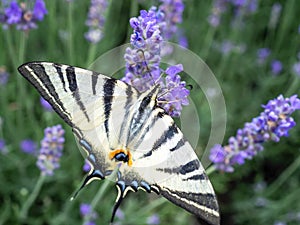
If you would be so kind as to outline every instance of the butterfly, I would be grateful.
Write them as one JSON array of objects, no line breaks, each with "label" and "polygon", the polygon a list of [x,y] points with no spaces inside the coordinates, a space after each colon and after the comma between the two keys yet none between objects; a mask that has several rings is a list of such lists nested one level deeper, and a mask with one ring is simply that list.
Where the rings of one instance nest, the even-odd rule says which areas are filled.
[{"label": "butterfly", "polygon": [[145,93],[140,93],[133,87],[119,80],[88,70],[71,66],[48,62],[32,62],[21,65],[18,69],[22,76],[26,78],[51,105],[57,113],[71,128],[80,145],[87,152],[87,159],[92,168],[81,187],[83,187],[95,179],[104,179],[118,168],[117,173],[116,184],[118,195],[113,209],[111,222],[113,221],[115,213],[128,191],[136,192],[140,189],[149,193],[154,192],[162,196],[208,223],[214,225],[220,224],[219,207],[214,190],[195,152],[173,120],[157,103],[157,98],[159,90],[159,85],[155,85]]}]

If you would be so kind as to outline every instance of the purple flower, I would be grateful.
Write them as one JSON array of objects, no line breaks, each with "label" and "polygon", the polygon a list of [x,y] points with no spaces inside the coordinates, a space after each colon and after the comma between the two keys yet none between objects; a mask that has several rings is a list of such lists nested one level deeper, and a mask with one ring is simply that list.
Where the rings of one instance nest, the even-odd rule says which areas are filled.
[{"label": "purple flower", "polygon": [[164,18],[165,26],[163,30],[162,28],[162,35],[165,40],[169,40],[173,38],[176,33],[178,33],[177,23],[178,24],[182,23],[182,16],[184,9],[184,5],[182,1],[183,0],[159,0],[163,3],[159,6],[159,10],[164,13]]},{"label": "purple flower", "polygon": [[232,8],[235,13],[235,18],[240,18],[245,15],[253,14],[257,9],[257,0],[214,0],[213,2],[213,6],[211,12],[211,13],[207,19],[211,26],[216,27],[220,25],[221,18],[223,14],[231,8]]},{"label": "purple flower", "polygon": [[21,149],[24,153],[33,154],[35,153],[37,149],[37,145],[36,144],[33,140],[28,139],[24,139],[26,140],[21,141],[20,146]]},{"label": "purple flower", "polygon": [[269,23],[269,27],[274,28],[275,28],[278,22],[282,8],[282,5],[280,3],[276,2],[277,3],[274,3],[272,7],[271,12]]},{"label": "purple flower", "polygon": [[36,0],[36,2],[33,9],[33,14],[34,18],[38,19],[37,20],[41,21],[45,18],[44,17],[48,12],[46,8],[45,4],[43,0]]},{"label": "purple flower", "polygon": [[94,212],[90,204],[82,203],[80,206],[80,212],[81,216],[85,219],[85,221],[84,225],[96,225],[95,220],[98,216],[96,212]]},{"label": "purple flower", "polygon": [[12,1],[9,6],[9,7],[5,9],[6,23],[10,25],[12,24],[16,24],[20,22],[22,17],[22,9],[21,9],[16,1]]},{"label": "purple flower", "polygon": [[225,55],[229,55],[228,54],[233,51],[234,47],[234,44],[230,41],[223,41],[221,45],[221,50],[220,48],[221,52]]},{"label": "purple flower", "polygon": [[269,56],[271,54],[271,50],[268,48],[260,48],[262,49],[258,49],[257,53],[258,61],[259,64],[263,64]]},{"label": "purple flower", "polygon": [[278,75],[282,70],[283,68],[282,63],[278,60],[273,60],[271,63],[271,68],[272,72],[274,75]]},{"label": "purple flower", "polygon": [[208,21],[212,27],[218,27],[220,24],[222,14],[227,11],[229,2],[228,0],[214,0],[213,2],[213,6],[211,12],[213,12],[209,15],[208,20]]},{"label": "purple flower", "polygon": [[89,172],[91,168],[90,162],[89,164],[87,159],[86,161],[85,159],[85,163],[83,167],[83,171],[85,172]]},{"label": "purple flower", "polygon": [[295,94],[289,98],[285,98],[281,95],[274,100],[270,100],[267,104],[262,106],[265,110],[257,117],[253,118],[251,122],[245,123],[244,128],[238,130],[236,136],[229,138],[229,144],[223,147],[220,145],[215,145],[211,150],[209,158],[214,164],[216,169],[226,172],[234,172],[233,166],[237,164],[244,164],[246,159],[251,159],[259,152],[263,150],[262,144],[269,141],[273,141],[278,142],[282,136],[288,136],[288,131],[296,125],[294,120],[290,115],[295,111],[300,109],[300,100]]},{"label": "purple flower", "polygon": [[300,76],[300,61],[296,63],[295,63],[292,68],[292,71],[298,76]]},{"label": "purple flower", "polygon": [[88,14],[88,17],[86,21],[86,25],[90,28],[89,29],[87,33],[85,33],[85,38],[92,43],[98,43],[103,37],[103,31],[105,20],[105,19],[104,15],[107,9],[108,5],[108,4],[107,0],[91,0],[90,6]]},{"label": "purple flower", "polygon": [[163,24],[164,14],[159,10],[153,7],[149,11],[141,10],[139,18],[130,18],[130,23],[135,32],[131,36],[131,41],[132,47],[128,47],[124,56],[126,63],[126,67],[125,76],[121,79],[125,82],[135,87],[139,92],[143,92],[149,89],[156,84],[160,84],[160,91],[158,95],[159,104],[172,116],[179,116],[183,105],[187,105],[189,103],[187,97],[190,91],[185,88],[185,82],[181,80],[180,76],[177,74],[183,70],[182,65],[171,66],[165,70],[166,75],[165,77],[161,76],[163,70],[159,67],[161,59],[161,50],[162,38],[160,30],[160,26]]},{"label": "purple flower", "polygon": [[17,29],[26,31],[32,29],[37,28],[36,22],[39,21],[43,20],[45,14],[47,14],[47,10],[45,4],[43,0],[36,0],[35,4],[34,4],[33,8],[28,8],[28,6],[25,2],[21,2],[20,7],[16,1],[12,1],[9,6],[9,7],[5,9],[5,13],[4,18],[1,19],[1,21],[5,26],[15,24]]},{"label": "purple flower", "polygon": [[43,107],[46,111],[53,111],[53,110],[52,106],[47,102],[49,101],[47,101],[42,97],[40,97],[40,102]]},{"label": "purple flower", "polygon": [[60,164],[59,165],[60,158],[62,155],[63,145],[65,140],[64,138],[64,134],[65,132],[60,124],[55,126],[46,128],[44,131],[44,135],[45,135],[42,141],[41,142],[41,146],[40,151],[38,156],[37,165],[38,167],[41,171],[43,175],[46,175],[51,176],[54,174],[54,170],[58,168],[59,168]]},{"label": "purple flower", "polygon": [[147,224],[150,225],[156,225],[160,224],[160,219],[158,215],[157,214],[153,214],[153,215],[147,218]]},{"label": "purple flower", "polygon": [[257,0],[231,0],[232,5],[235,7],[235,11],[237,15],[246,14],[250,14],[254,13],[257,9]]},{"label": "purple flower", "polygon": [[183,47],[186,48],[188,47],[188,41],[186,36],[182,35],[180,35],[178,40],[178,44]]},{"label": "purple flower", "polygon": [[189,103],[188,98],[187,98],[190,93],[188,89],[185,88],[186,85],[184,81],[181,81],[181,77],[177,74],[183,70],[183,67],[180,63],[179,65],[171,66],[167,68],[165,72],[167,76],[165,78],[164,85],[160,92],[164,94],[158,96],[158,102],[167,102],[163,104],[159,103],[166,111],[169,115],[175,117],[179,117],[182,109],[182,105],[188,105]]},{"label": "purple flower", "polygon": [[6,147],[5,140],[4,139],[0,139],[0,152],[3,152],[1,153],[6,152]]},{"label": "purple flower", "polygon": [[154,85],[155,81],[157,82],[160,77],[161,71],[159,67],[160,62],[161,58],[160,55],[162,39],[161,33],[159,28],[159,24],[163,15],[153,6],[149,11],[141,10],[139,18],[130,18],[130,24],[134,31],[131,36],[131,40],[132,48],[128,47],[124,56],[126,63],[126,68],[125,75],[122,80],[127,83],[133,85],[138,91],[142,92],[147,90]]},{"label": "purple flower", "polygon": [[124,220],[125,216],[124,213],[121,209],[117,209],[116,213],[116,217],[121,220]]},{"label": "purple flower", "polygon": [[7,82],[9,77],[9,73],[6,71],[5,67],[0,67],[0,85],[5,85]]},{"label": "purple flower", "polygon": [[80,212],[82,216],[85,216],[92,212],[92,209],[90,205],[88,204],[82,203],[80,206]]}]

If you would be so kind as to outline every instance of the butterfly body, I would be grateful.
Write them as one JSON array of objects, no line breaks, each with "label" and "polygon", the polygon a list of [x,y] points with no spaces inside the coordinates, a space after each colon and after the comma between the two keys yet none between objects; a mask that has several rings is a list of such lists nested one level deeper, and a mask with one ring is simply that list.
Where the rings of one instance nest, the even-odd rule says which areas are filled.
[{"label": "butterfly body", "polygon": [[114,208],[113,215],[128,191],[137,191],[141,189],[149,193],[154,192],[162,195],[169,200],[213,225],[219,224],[219,214],[217,201],[212,187],[198,158],[190,145],[184,138],[182,133],[173,120],[164,110],[157,105],[157,98],[159,90],[158,85],[143,93],[139,93],[135,88],[119,80],[102,75],[95,72],[71,66],[44,62],[31,62],[18,67],[20,72],[39,92],[52,106],[53,108],[67,124],[71,126],[79,144],[87,152],[87,158],[92,168],[85,181],[83,187],[95,179],[103,179],[118,167],[116,184],[119,194]]}]

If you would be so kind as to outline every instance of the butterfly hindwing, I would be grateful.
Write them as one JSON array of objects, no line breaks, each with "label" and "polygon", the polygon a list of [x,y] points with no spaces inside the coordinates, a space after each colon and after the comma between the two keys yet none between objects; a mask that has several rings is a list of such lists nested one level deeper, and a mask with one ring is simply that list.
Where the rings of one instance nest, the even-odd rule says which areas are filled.
[{"label": "butterfly hindwing", "polygon": [[130,172],[134,171],[135,176],[140,177],[151,189],[157,188],[162,195],[170,201],[192,213],[211,224],[219,224],[219,212],[217,200],[212,186],[196,154],[171,117],[165,113],[165,111],[156,105],[153,108],[150,103],[145,110],[147,113],[147,108],[151,108],[150,113],[147,117],[147,120],[143,122],[143,126],[129,145],[133,150],[132,155],[134,163],[132,167],[124,170],[121,178],[126,181],[130,181]]},{"label": "butterfly hindwing", "polygon": [[121,81],[88,70],[61,64],[42,62],[35,62],[22,65],[18,69],[23,76],[33,84],[42,96],[51,104],[54,109],[72,129],[80,144],[87,153],[87,158],[91,165],[92,169],[85,181],[83,186],[96,178],[104,179],[108,175],[117,167],[119,167],[118,175],[116,183],[119,193],[113,213],[112,221],[117,208],[128,191],[135,191],[142,189],[148,192],[160,193],[170,201],[214,225],[219,224],[219,216],[217,200],[212,187],[201,164],[191,146],[184,138],[182,133],[168,114],[161,108],[157,106],[157,97],[159,86],[155,86],[144,93],[139,93],[132,87]]}]

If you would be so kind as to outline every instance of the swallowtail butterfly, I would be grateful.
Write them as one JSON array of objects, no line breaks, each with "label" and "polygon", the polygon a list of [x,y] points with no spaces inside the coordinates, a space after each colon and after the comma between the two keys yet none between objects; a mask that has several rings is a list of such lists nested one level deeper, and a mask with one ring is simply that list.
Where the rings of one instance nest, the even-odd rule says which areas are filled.
[{"label": "swallowtail butterfly", "polygon": [[157,105],[158,84],[144,93],[140,93],[133,87],[119,80],[91,71],[71,66],[47,62],[31,62],[18,67],[19,72],[28,80],[51,105],[58,114],[72,129],[79,143],[87,153],[87,158],[92,167],[82,186],[84,186],[96,178],[103,179],[118,167],[116,182],[118,194],[113,211],[112,220],[119,205],[129,191],[135,192],[141,189],[149,193],[154,192],[163,196],[175,204],[194,214],[201,219],[213,225],[219,224],[220,220],[217,200],[212,186],[200,162],[191,146],[184,138],[182,133],[168,114]]}]

